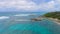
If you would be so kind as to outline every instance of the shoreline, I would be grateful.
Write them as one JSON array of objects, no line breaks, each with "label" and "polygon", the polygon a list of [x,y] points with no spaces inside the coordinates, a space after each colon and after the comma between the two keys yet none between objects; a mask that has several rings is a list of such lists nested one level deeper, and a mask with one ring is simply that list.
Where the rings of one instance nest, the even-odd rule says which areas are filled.
[{"label": "shoreline", "polygon": [[47,18],[49,19],[56,23],[57,24],[59,24],[60,26],[60,20],[52,18]]}]

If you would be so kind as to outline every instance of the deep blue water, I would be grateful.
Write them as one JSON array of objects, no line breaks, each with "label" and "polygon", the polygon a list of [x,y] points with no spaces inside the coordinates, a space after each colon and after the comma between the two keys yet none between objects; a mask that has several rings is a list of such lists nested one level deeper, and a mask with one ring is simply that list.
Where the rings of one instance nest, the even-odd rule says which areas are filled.
[{"label": "deep blue water", "polygon": [[[17,13],[16,12],[14,13],[14,12],[0,12],[0,34],[60,34],[60,25],[59,25],[53,22],[53,21],[47,19],[45,19],[41,21],[36,21],[35,22],[30,20],[30,19],[40,15],[43,15],[44,13],[40,13],[40,12],[33,12],[33,13],[31,12],[31,13],[27,12],[24,13],[23,12],[18,12]],[[35,14],[35,16],[30,16],[30,14]],[[15,21],[15,20],[19,20],[19,19],[23,21]],[[16,16],[16,15],[20,15],[20,16]],[[23,16],[22,16],[23,13]],[[26,18],[26,21],[25,21]],[[28,15],[29,14],[29,15]],[[22,19],[23,19],[23,20]]]}]

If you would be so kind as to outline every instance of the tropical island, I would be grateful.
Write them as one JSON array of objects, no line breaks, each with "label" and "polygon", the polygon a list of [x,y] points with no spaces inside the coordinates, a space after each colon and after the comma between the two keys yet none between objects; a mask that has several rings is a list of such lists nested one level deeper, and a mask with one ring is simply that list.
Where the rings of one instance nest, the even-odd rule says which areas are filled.
[{"label": "tropical island", "polygon": [[41,18],[46,18],[51,20],[59,24],[60,24],[60,11],[55,11],[57,12],[49,12],[45,14],[41,17],[42,16],[35,18],[34,18],[31,20],[37,21],[41,21],[43,19]]},{"label": "tropical island", "polygon": [[54,18],[55,20],[55,18],[59,20],[60,20],[60,12],[50,12],[46,14],[43,16],[50,18]]},{"label": "tropical island", "polygon": [[60,11],[55,11],[57,12],[51,12],[44,14],[44,16],[53,21],[58,24],[60,24]]}]

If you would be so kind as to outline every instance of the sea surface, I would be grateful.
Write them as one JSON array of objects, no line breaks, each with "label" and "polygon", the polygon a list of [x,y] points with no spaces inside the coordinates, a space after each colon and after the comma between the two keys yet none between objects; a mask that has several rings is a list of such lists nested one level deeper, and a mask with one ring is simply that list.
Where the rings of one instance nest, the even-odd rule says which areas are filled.
[{"label": "sea surface", "polygon": [[0,12],[0,34],[60,34],[60,25],[59,25],[48,19],[46,19],[46,18],[41,21],[31,21],[31,18],[35,18],[43,15],[44,14],[46,13],[42,12]]}]

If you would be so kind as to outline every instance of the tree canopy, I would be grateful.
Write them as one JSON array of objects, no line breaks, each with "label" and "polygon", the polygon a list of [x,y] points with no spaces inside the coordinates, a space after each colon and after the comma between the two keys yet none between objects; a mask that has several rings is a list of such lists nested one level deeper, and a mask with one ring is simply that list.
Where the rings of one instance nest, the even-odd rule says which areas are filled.
[{"label": "tree canopy", "polygon": [[50,12],[43,15],[46,17],[56,18],[60,20],[60,12]]}]

